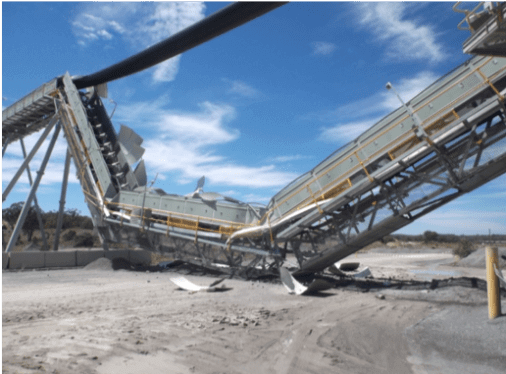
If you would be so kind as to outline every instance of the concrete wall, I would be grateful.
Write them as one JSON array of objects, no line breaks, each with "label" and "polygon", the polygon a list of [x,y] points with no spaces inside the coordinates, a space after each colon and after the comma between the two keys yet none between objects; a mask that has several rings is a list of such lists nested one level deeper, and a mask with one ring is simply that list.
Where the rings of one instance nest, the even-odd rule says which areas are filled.
[{"label": "concrete wall", "polygon": [[2,268],[5,269],[7,268],[9,260],[9,254],[5,252],[3,252],[2,261]]},{"label": "concrete wall", "polygon": [[45,263],[44,267],[75,267],[77,263],[77,256],[76,251],[63,251],[61,252],[44,252],[45,258]]},{"label": "concrete wall", "polygon": [[19,252],[3,253],[2,263],[4,269],[18,269],[27,268],[25,269],[60,267],[80,267],[85,266],[99,258],[104,257],[110,259],[123,258],[135,265],[151,265],[151,252],[143,250],[113,250],[109,251],[99,250],[92,250],[90,251],[60,251],[54,252],[50,251],[46,252]]},{"label": "concrete wall", "polygon": [[130,250],[130,262],[135,265],[142,265],[147,266],[151,264],[151,254],[153,253],[145,250]]},{"label": "concrete wall", "polygon": [[108,259],[112,260],[116,258],[123,258],[128,261],[129,261],[130,257],[130,250],[111,250],[107,251],[104,251],[104,257],[108,258]]},{"label": "concrete wall", "polygon": [[36,268],[43,268],[45,264],[45,252],[11,252],[10,255],[9,269],[20,269],[27,268],[31,269]]},{"label": "concrete wall", "polygon": [[104,257],[104,250],[93,250],[91,251],[76,251],[76,266],[85,266],[99,258]]}]

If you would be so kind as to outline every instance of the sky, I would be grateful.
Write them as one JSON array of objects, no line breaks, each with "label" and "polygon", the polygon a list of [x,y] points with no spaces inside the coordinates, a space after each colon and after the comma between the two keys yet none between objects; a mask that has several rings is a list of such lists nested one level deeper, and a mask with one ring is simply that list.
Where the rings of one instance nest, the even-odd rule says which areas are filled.
[{"label": "sky", "polygon": [[[352,140],[400,105],[396,97],[384,87],[390,81],[406,102],[438,78],[470,58],[460,47],[469,34],[456,28],[462,15],[452,11],[452,3],[294,3],[283,6],[234,30],[152,68],[108,84],[109,98],[104,100],[117,130],[123,123],[143,137],[148,180],[168,193],[185,194],[193,192],[199,177],[206,175],[204,191],[221,193],[243,201],[267,204],[272,196],[298,176],[311,169],[337,149]],[[5,108],[53,78],[68,72],[72,75],[87,75],[128,57],[217,11],[230,3],[130,3],[2,2],[2,104]],[[404,234],[420,234],[429,229],[441,233],[470,234],[506,233],[506,180],[504,176],[442,207],[401,230]],[[40,206],[45,211],[58,210],[66,144],[61,135],[37,193]],[[2,185],[4,190],[23,159],[19,142],[9,146],[2,162]],[[89,213],[72,167],[65,207]],[[3,204],[3,209],[27,197],[29,186],[26,173]],[[43,145],[31,165],[34,178],[47,145]],[[38,138],[37,134],[24,140],[28,152]]]}]

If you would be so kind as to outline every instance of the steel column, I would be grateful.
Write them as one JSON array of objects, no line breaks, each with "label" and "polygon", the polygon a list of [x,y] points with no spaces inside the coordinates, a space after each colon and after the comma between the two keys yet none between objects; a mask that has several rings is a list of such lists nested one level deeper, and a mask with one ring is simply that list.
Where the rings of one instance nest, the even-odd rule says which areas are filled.
[{"label": "steel column", "polygon": [[57,223],[54,240],[53,247],[53,251],[57,251],[59,246],[59,238],[61,230],[66,197],[66,195],[70,165],[71,157],[70,151],[71,150],[67,149],[62,185],[59,211],[57,219]]},{"label": "steel column", "polygon": [[10,252],[14,246],[19,236],[20,231],[22,227],[29,209],[29,207],[32,201],[36,191],[39,185],[43,175],[53,149],[59,134],[61,127],[59,122],[55,129],[53,137],[51,140],[46,153],[42,162],[40,169],[37,173],[37,176],[34,183],[31,188],[28,196],[23,207],[12,234],[7,247],[6,252]]},{"label": "steel column", "polygon": [[9,146],[10,137],[7,137],[7,138],[4,145],[3,146],[2,153],[2,157],[3,157],[6,151],[8,144]]},{"label": "steel column", "polygon": [[55,116],[50,122],[39,139],[36,143],[31,151],[22,164],[9,184],[3,193],[2,198],[4,202],[7,199],[8,195],[29,163],[40,147],[45,139],[48,135],[57,121],[59,119]]},{"label": "steel column", "polygon": [[[43,244],[43,248],[44,250],[48,250],[49,248],[47,244],[47,241],[44,228],[44,223],[43,223],[38,202],[36,195],[35,193],[33,198],[34,204],[34,206],[36,210],[37,219],[39,224],[39,228],[41,233]],[[30,186],[34,185],[33,184],[31,173],[29,165],[27,165],[26,169]],[[23,155],[23,156],[26,160],[26,150],[24,144],[23,138],[20,138],[20,142]]]}]

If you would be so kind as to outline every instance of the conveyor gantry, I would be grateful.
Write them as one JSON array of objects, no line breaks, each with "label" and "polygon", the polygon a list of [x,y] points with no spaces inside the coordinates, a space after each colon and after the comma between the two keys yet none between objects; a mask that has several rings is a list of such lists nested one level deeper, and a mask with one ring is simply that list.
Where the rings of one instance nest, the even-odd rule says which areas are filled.
[{"label": "conveyor gantry", "polygon": [[464,18],[458,25],[459,30],[466,30],[471,32],[471,36],[464,42],[463,47],[464,53],[479,55],[506,57],[506,3],[502,2],[479,2],[472,10],[460,9],[461,2],[457,2],[453,8],[454,11],[465,14]]},{"label": "conveyor gantry", "polygon": [[[56,139],[59,129],[63,129],[93,221],[103,243],[123,242],[149,249],[172,253],[175,258],[235,272],[240,271],[246,276],[259,268],[263,271],[281,266],[288,250],[293,251],[299,263],[298,274],[317,272],[369,244],[413,222],[418,218],[506,172],[506,133],[504,99],[506,92],[506,57],[475,56],[435,82],[410,101],[385,117],[353,141],[336,151],[313,169],[301,176],[277,193],[266,207],[255,206],[213,193],[203,193],[201,184],[191,196],[172,195],[148,186],[142,154],[142,138],[123,125],[118,134],[106,113],[96,88],[78,89],[68,73],[49,82],[3,111],[2,136],[4,150],[10,143],[42,129],[42,141],[54,126]],[[4,192],[4,200],[40,145],[38,142]]]}]

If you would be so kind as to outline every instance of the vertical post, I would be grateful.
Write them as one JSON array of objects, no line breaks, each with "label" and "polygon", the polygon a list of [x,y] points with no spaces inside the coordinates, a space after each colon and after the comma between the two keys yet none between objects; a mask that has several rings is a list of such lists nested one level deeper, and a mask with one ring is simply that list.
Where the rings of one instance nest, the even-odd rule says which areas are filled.
[{"label": "vertical post", "polygon": [[[49,248],[47,244],[47,241],[44,229],[44,225],[42,219],[36,195],[34,193],[34,199],[33,199],[37,217],[42,238],[43,244],[43,250],[48,250]],[[33,184],[31,173],[29,166],[28,164],[26,168],[30,186],[34,185]],[[20,142],[23,155],[23,156],[26,160],[26,150],[24,144],[23,138],[20,138]]]},{"label": "vertical post", "polygon": [[57,251],[59,246],[59,238],[61,230],[66,197],[66,192],[67,188],[71,157],[70,151],[71,150],[67,149],[62,185],[60,200],[60,204],[59,211],[57,219],[57,225],[55,233],[54,241],[53,246],[53,251]]},{"label": "vertical post", "polygon": [[499,288],[499,282],[498,278],[495,273],[494,269],[494,265],[498,268],[498,248],[487,246],[486,249],[486,263],[487,285],[488,303],[489,319],[493,319],[501,315],[501,308]]},{"label": "vertical post", "polygon": [[39,185],[53,149],[59,134],[61,127],[59,122],[55,129],[53,137],[51,140],[39,170],[37,173],[37,176],[31,188],[28,196],[23,207],[19,216],[12,234],[5,252],[10,252],[14,246],[17,241],[19,234],[24,222],[30,206],[36,191]]}]

